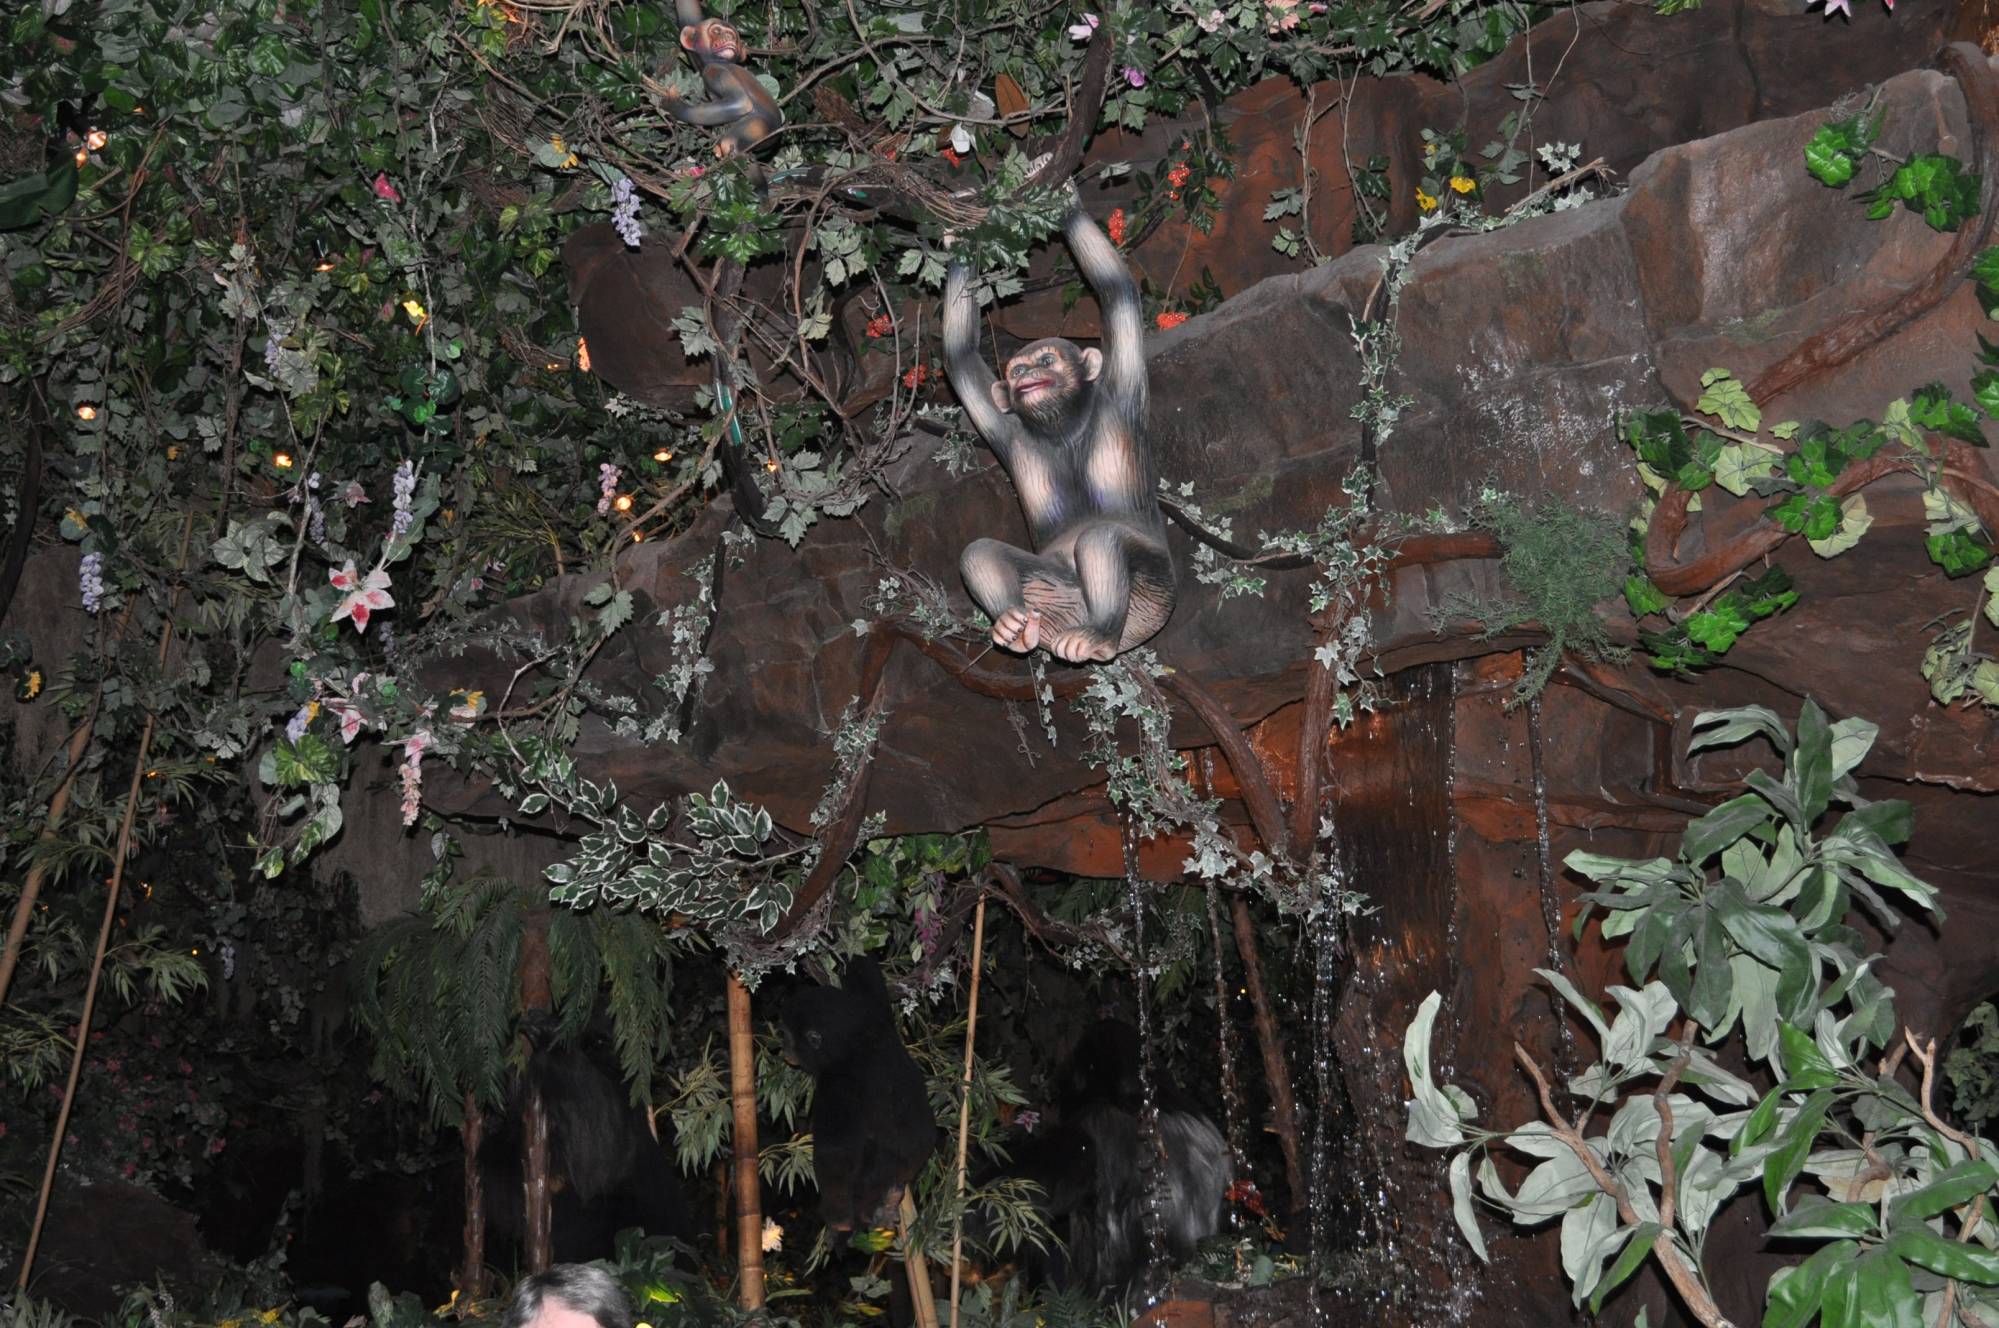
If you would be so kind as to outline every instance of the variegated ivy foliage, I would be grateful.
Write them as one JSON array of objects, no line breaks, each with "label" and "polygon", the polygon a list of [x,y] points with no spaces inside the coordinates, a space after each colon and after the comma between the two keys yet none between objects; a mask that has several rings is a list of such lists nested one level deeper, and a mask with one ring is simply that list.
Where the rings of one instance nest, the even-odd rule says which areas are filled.
[{"label": "variegated ivy foliage", "polygon": [[[1584,900],[1604,912],[1603,935],[1626,940],[1626,967],[1637,987],[1611,986],[1612,1018],[1557,972],[1541,972],[1596,1034],[1598,1059],[1554,1091],[1567,1118],[1493,1132],[1477,1127],[1470,1097],[1431,1075],[1430,1040],[1441,997],[1432,992],[1405,1035],[1404,1056],[1412,1086],[1407,1138],[1453,1153],[1448,1172],[1458,1226],[1482,1258],[1486,1252],[1476,1211],[1480,1204],[1525,1227],[1560,1220],[1562,1262],[1576,1301],[1596,1307],[1649,1256],[1668,1246],[1696,1269],[1715,1213],[1744,1189],[1758,1189],[1777,1219],[1771,1233],[1804,1257],[1771,1280],[1765,1328],[1800,1328],[1817,1314],[1826,1325],[1939,1323],[1946,1293],[1988,1323],[1999,1313],[1999,1255],[1979,1208],[1998,1182],[1990,1143],[1943,1129],[1878,1060],[1899,1034],[1891,993],[1875,976],[1864,938],[1845,919],[1855,903],[1887,931],[1902,920],[1889,894],[1941,917],[1934,889],[1905,870],[1892,850],[1911,830],[1907,803],[1864,799],[1851,774],[1874,742],[1876,727],[1857,718],[1831,723],[1808,699],[1794,734],[1761,706],[1703,714],[1695,723],[1694,749],[1764,738],[1784,757],[1783,775],[1752,771],[1747,790],[1689,825],[1676,857],[1637,861],[1573,852],[1565,863],[1599,885]],[[1709,1049],[1729,1042],[1774,1086],[1764,1091],[1723,1067]],[[1517,1190],[1506,1185],[1489,1154],[1498,1145],[1533,1162]],[[1575,1149],[1580,1144],[1621,1190],[1635,1220],[1627,1220]],[[1660,1092],[1667,1080],[1670,1173],[1662,1166]],[[1670,1225],[1660,1222],[1665,1185],[1673,1196]]]},{"label": "variegated ivy foliage", "polygon": [[521,781],[501,783],[502,791],[519,806],[521,816],[539,816],[554,808],[597,827],[582,836],[574,856],[545,870],[552,902],[580,908],[599,903],[682,917],[728,944],[732,933],[746,940],[769,934],[790,908],[797,879],[817,861],[818,845],[784,846],[766,809],[735,799],[725,782],[717,781],[709,792],[662,803],[643,816],[621,802],[616,784],[580,778],[570,757],[551,744],[524,750]]},{"label": "variegated ivy foliage", "polygon": [[[1280,911],[1316,920],[1328,911],[1359,913],[1367,911],[1366,896],[1348,889],[1330,854],[1324,865],[1307,871],[1258,850],[1245,851],[1220,824],[1220,798],[1199,794],[1188,776],[1186,759],[1171,745],[1171,708],[1156,679],[1166,670],[1149,648],[1139,648],[1092,672],[1087,687],[1072,703],[1087,725],[1086,760],[1105,775],[1108,798],[1127,818],[1131,843],[1166,833],[1185,833],[1193,847],[1182,868],[1192,878],[1231,889],[1255,891],[1267,897]],[[1128,724],[1136,730],[1135,752],[1128,752],[1120,739],[1120,726]]]}]

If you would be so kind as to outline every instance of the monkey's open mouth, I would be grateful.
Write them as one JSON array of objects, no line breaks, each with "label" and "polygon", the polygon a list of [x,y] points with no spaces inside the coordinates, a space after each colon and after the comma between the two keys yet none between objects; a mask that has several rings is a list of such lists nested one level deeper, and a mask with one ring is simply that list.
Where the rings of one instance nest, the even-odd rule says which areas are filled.
[{"label": "monkey's open mouth", "polygon": [[726,44],[715,48],[714,55],[718,58],[734,62],[742,59],[742,54],[739,48],[732,44]]},{"label": "monkey's open mouth", "polygon": [[1053,385],[1053,379],[1033,377],[1017,380],[1014,390],[1016,395],[1023,397],[1031,393],[1045,390]]}]

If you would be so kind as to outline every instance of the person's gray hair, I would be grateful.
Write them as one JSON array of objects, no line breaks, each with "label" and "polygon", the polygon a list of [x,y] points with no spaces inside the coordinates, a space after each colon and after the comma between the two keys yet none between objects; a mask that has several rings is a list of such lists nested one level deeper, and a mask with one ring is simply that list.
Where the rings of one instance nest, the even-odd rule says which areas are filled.
[{"label": "person's gray hair", "polygon": [[558,1264],[545,1271],[522,1279],[515,1288],[502,1321],[502,1328],[533,1328],[547,1299],[553,1298],[572,1311],[591,1317],[601,1328],[634,1328],[635,1314],[630,1298],[612,1275],[596,1265]]}]

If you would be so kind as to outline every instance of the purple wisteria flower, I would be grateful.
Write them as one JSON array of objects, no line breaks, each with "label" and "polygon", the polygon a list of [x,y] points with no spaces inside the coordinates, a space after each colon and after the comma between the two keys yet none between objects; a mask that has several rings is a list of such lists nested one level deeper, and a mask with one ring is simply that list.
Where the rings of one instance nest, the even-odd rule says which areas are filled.
[{"label": "purple wisteria flower", "polygon": [[392,524],[393,534],[398,537],[406,534],[413,524],[414,519],[410,509],[416,484],[415,467],[412,461],[405,459],[398,466],[393,483],[393,498],[394,514]]},{"label": "purple wisteria flower", "polygon": [[611,217],[611,224],[628,247],[635,249],[639,247],[645,230],[637,218],[637,214],[640,204],[633,182],[627,177],[622,176],[611,188],[611,197],[614,205]]},{"label": "purple wisteria flower", "polygon": [[101,552],[92,552],[84,555],[79,566],[79,586],[82,605],[87,612],[96,615],[100,610],[105,589],[102,578],[104,558]]}]

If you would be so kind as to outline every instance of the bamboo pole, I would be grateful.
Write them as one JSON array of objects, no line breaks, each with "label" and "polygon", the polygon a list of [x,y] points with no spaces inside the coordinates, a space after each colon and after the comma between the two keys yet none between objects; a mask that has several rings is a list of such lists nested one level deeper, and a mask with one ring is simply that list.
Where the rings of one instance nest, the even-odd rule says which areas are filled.
[{"label": "bamboo pole", "polygon": [[[523,1258],[530,1273],[544,1272],[552,1263],[552,1200],[547,1109],[539,1079],[530,1064],[523,1124],[522,1167],[524,1194]],[[549,942],[550,912],[539,905],[526,909],[518,964],[523,1016],[552,1008],[552,981]],[[529,1047],[530,1061],[536,1049]]]},{"label": "bamboo pole", "polygon": [[729,1034],[739,1292],[739,1307],[745,1310],[759,1310],[765,1303],[755,1079],[755,1050],[749,992],[733,972],[727,978],[727,1011]]},{"label": "bamboo pole", "polygon": [[[34,912],[47,872],[46,859],[38,855],[30,864],[18,898],[0,959],[0,1008],[4,1006],[24,943],[25,933]],[[75,727],[68,745],[66,771],[51,798],[36,848],[43,849],[53,840],[66,810],[92,736],[97,715],[97,701]]]},{"label": "bamboo pole", "polygon": [[[89,1039],[98,986],[108,949],[136,818],[136,811],[157,723],[157,712],[149,709],[139,744],[117,843],[100,930],[88,979],[65,1088],[51,1139],[47,1161],[29,1237],[21,1259],[17,1288],[27,1290],[45,1223],[60,1155],[72,1110]],[[176,583],[162,623],[156,658],[156,672],[163,672],[170,653],[181,586]],[[95,718],[94,702],[92,714],[72,738],[71,776],[78,768],[82,745],[88,742]],[[185,519],[178,557],[178,570],[185,571],[194,523],[193,511]],[[51,815],[45,825],[44,836],[54,833],[56,809],[52,798]],[[119,628],[120,636],[130,613],[129,606]],[[68,776],[59,794],[70,788]]]},{"label": "bamboo pole", "polygon": [[905,1270],[914,1306],[917,1328],[938,1328],[936,1309],[926,1258],[910,1246],[909,1235],[915,1224],[917,1215],[913,1201],[906,1186],[900,1193],[897,1209],[899,1226],[904,1250]]},{"label": "bamboo pole", "polygon": [[982,892],[976,906],[963,1073],[962,1077],[956,1164],[956,1187],[957,1203],[953,1234],[950,1303],[950,1328],[958,1328],[962,1279],[963,1205],[966,1190],[969,1120],[973,1082],[975,1035],[978,1012],[986,899]]},{"label": "bamboo pole", "polygon": [[[110,942],[136,817],[136,813],[157,720],[155,713],[149,713],[140,739],[92,964],[90,969],[65,1088],[54,1129],[29,1238],[21,1263],[16,1287],[26,1291],[45,1224],[62,1147],[70,1119],[92,1026],[98,986]],[[171,617],[162,635],[162,655],[171,636]]]}]

